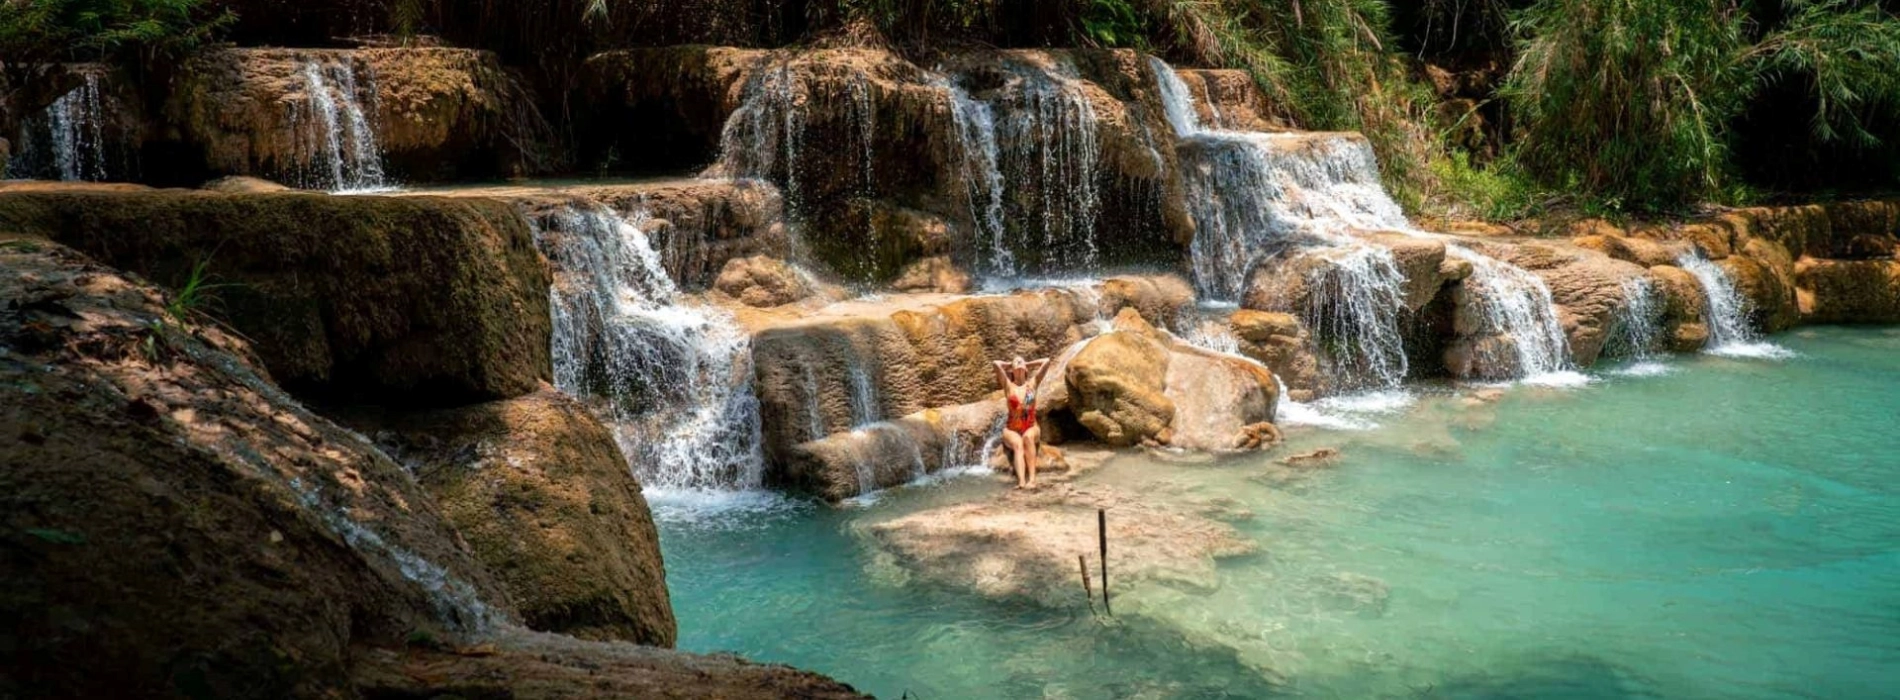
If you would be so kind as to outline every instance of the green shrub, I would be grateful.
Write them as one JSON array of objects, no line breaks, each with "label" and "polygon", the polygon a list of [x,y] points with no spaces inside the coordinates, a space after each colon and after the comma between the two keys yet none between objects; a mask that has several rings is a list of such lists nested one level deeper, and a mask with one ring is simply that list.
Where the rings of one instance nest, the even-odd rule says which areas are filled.
[{"label": "green shrub", "polygon": [[0,12],[0,54],[15,62],[70,61],[96,60],[130,52],[137,59],[151,60],[181,56],[216,38],[234,16],[204,0],[6,0],[6,12]]}]

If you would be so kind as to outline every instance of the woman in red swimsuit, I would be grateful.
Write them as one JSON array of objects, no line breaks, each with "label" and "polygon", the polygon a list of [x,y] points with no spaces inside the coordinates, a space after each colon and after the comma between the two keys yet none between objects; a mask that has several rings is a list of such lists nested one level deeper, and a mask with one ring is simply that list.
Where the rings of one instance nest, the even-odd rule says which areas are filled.
[{"label": "woman in red swimsuit", "polygon": [[1012,454],[1012,463],[1020,490],[1034,485],[1038,463],[1040,430],[1036,423],[1036,391],[1050,363],[1047,358],[1027,362],[1019,356],[1010,361],[994,361],[998,379],[1004,391],[1008,413],[1003,439]]}]

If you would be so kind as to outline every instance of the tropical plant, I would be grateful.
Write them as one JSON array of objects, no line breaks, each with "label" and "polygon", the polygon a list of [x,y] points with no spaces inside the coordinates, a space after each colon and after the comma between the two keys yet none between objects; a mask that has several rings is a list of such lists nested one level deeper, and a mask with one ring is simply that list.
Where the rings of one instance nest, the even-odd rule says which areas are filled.
[{"label": "tropical plant", "polygon": [[1848,0],[1787,0],[1781,26],[1764,28],[1735,0],[1540,0],[1518,17],[1519,55],[1504,89],[1520,124],[1512,156],[1521,170],[1546,187],[1571,191],[1598,202],[1614,201],[1639,210],[1671,210],[1732,191],[1729,156],[1731,127],[1762,83],[1795,72],[1810,77],[1817,99],[1812,124],[1817,138],[1874,140],[1865,119],[1900,107],[1900,22],[1876,5]]},{"label": "tropical plant", "polygon": [[152,60],[183,55],[212,40],[234,19],[231,13],[205,0],[2,0],[6,11],[0,13],[0,55],[14,62],[95,60],[133,51],[133,58]]}]

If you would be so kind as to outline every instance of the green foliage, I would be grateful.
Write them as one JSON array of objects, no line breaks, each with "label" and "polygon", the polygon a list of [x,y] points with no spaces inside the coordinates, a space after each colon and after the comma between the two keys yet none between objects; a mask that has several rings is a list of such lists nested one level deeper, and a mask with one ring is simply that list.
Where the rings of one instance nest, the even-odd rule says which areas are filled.
[{"label": "green foliage", "polygon": [[1454,151],[1448,156],[1434,159],[1431,168],[1443,199],[1452,203],[1458,215],[1473,216],[1486,220],[1511,220],[1539,214],[1540,194],[1535,186],[1507,160],[1486,167],[1474,165],[1464,151]]},{"label": "green foliage", "polygon": [[1144,16],[1127,0],[1090,0],[1080,19],[1081,33],[1086,42],[1100,47],[1115,48],[1143,48],[1147,46],[1146,38],[1148,27]]},{"label": "green foliage", "polygon": [[235,18],[229,11],[216,8],[205,0],[5,0],[6,12],[0,12],[0,55],[19,61],[64,60],[89,60],[129,53],[136,58],[180,57],[213,40]]},{"label": "green foliage", "polygon": [[64,530],[40,528],[26,529],[26,534],[51,543],[60,544],[84,544],[87,540],[83,535]]},{"label": "green foliage", "polygon": [[1541,0],[1518,17],[1519,55],[1503,92],[1518,116],[1519,129],[1511,156],[1522,170],[1544,186],[1572,190],[1587,200],[1643,211],[1664,211],[1734,194],[1729,154],[1732,125],[1762,82],[1797,72],[1812,77],[1820,104],[1813,122],[1818,137],[1872,139],[1862,120],[1869,112],[1894,112],[1900,85],[1900,22],[1875,6],[1843,0],[1792,0],[1788,22],[1749,41],[1755,22],[1735,0]]},{"label": "green foliage", "polygon": [[204,308],[216,300],[212,293],[217,289],[229,285],[209,283],[206,270],[210,261],[207,257],[196,262],[186,280],[172,296],[166,307],[167,313],[180,323],[190,322],[194,316],[203,312]]}]

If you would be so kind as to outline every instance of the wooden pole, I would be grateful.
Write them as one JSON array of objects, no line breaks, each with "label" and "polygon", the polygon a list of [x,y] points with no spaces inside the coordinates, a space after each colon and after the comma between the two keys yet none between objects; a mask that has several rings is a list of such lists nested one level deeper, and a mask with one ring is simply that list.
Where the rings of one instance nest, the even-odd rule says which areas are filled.
[{"label": "wooden pole", "polygon": [[1101,577],[1103,584],[1104,611],[1112,617],[1112,608],[1110,602],[1108,566],[1108,543],[1106,527],[1106,516],[1104,508],[1098,508],[1098,536],[1101,560]]},{"label": "wooden pole", "polygon": [[1093,592],[1088,570],[1086,566],[1086,558],[1084,554],[1078,554],[1078,565],[1085,591],[1085,597],[1092,615],[1096,612],[1093,606]]}]

